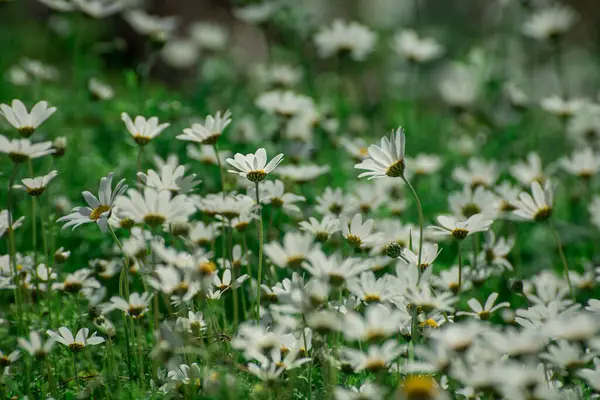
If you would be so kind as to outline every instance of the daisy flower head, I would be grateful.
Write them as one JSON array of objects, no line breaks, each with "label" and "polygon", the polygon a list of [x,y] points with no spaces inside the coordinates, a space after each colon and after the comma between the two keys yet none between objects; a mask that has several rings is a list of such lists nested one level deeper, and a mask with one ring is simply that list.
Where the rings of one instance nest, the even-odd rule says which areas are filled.
[{"label": "daisy flower head", "polygon": [[142,116],[138,116],[132,121],[131,117],[126,113],[122,113],[121,117],[127,128],[134,140],[139,146],[143,146],[150,142],[154,138],[158,136],[165,129],[171,125],[168,123],[159,124],[159,121],[157,117],[152,117],[147,119]]},{"label": "daisy flower head", "polygon": [[327,241],[330,237],[332,235],[339,231],[340,231],[339,220],[326,215],[323,217],[322,221],[319,221],[313,217],[309,217],[309,221],[301,221],[299,224],[302,231],[309,233],[314,236],[317,241],[321,243]]},{"label": "daisy flower head", "polygon": [[139,293],[131,293],[128,301],[120,297],[116,296],[111,297],[109,306],[107,304],[107,311],[115,309],[119,309],[126,313],[134,319],[138,319],[142,317],[147,310],[148,312],[148,306],[150,301],[152,297],[152,294],[145,292],[140,295]]},{"label": "daisy flower head", "polygon": [[494,220],[487,219],[483,214],[479,213],[471,216],[465,221],[461,221],[453,216],[438,216],[437,221],[439,225],[430,227],[430,229],[443,234],[451,236],[459,241],[474,233],[488,231]]},{"label": "daisy flower head", "polygon": [[351,245],[356,248],[365,247],[369,247],[380,239],[381,234],[372,232],[374,222],[371,218],[363,222],[362,214],[358,213],[353,216],[351,222],[346,216],[342,216],[339,218],[342,234]]},{"label": "daisy flower head", "polygon": [[256,100],[257,107],[269,113],[277,115],[287,119],[291,118],[295,116],[310,113],[315,107],[313,100],[309,97],[304,95],[298,94],[292,91],[288,90],[283,91],[279,90],[273,90],[261,94]]},{"label": "daisy flower head", "polygon": [[369,179],[385,177],[403,177],[405,166],[404,155],[405,157],[405,136],[403,128],[399,127],[395,132],[393,130],[390,138],[382,137],[380,146],[374,145],[369,146],[368,151],[370,157],[360,163],[355,165],[355,168],[367,171],[360,174],[359,178],[367,176]]},{"label": "daisy flower head", "polygon": [[314,41],[317,47],[319,55],[323,58],[330,57],[337,54],[348,54],[353,60],[358,61],[364,60],[373,49],[377,38],[375,33],[368,28],[356,22],[352,22],[348,23],[340,19],[336,19],[331,26],[324,27],[314,36]]},{"label": "daisy flower head", "polygon": [[535,12],[524,24],[523,29],[523,33],[528,36],[538,40],[556,40],[567,32],[576,22],[577,16],[571,8],[558,4]]},{"label": "daisy flower head", "polygon": [[56,107],[48,107],[48,103],[45,101],[40,101],[28,112],[24,104],[19,100],[15,98],[10,106],[6,104],[0,104],[0,113],[12,126],[18,130],[22,137],[26,138],[30,137],[39,126],[44,122],[57,110]]},{"label": "daisy flower head", "polygon": [[10,353],[6,354],[0,350],[0,367],[8,367],[20,358],[20,352],[19,350],[15,350]]},{"label": "daisy flower head", "polygon": [[16,139],[10,140],[3,135],[0,135],[0,153],[7,154],[13,163],[18,164],[33,159],[42,157],[46,155],[54,153],[53,144],[49,141],[36,143],[34,144],[28,139]]},{"label": "daisy flower head", "polygon": [[540,104],[542,109],[547,112],[556,116],[563,118],[569,118],[576,114],[579,111],[588,103],[585,99],[578,98],[565,99],[557,95],[553,96],[542,99]]},{"label": "daisy flower head", "polygon": [[571,157],[563,157],[559,162],[563,169],[567,172],[583,179],[588,180],[600,171],[600,158],[599,154],[595,153],[591,147],[585,147],[584,149],[573,152]]},{"label": "daisy flower head", "polygon": [[331,170],[328,165],[321,166],[317,165],[286,165],[287,166],[282,166],[275,171],[278,176],[287,181],[300,184],[310,182],[327,173]]},{"label": "daisy flower head", "polygon": [[148,36],[155,41],[164,43],[164,42],[177,26],[177,19],[174,17],[160,17],[148,14],[142,8],[125,11],[124,16],[125,19],[137,33]]},{"label": "daisy flower head", "polygon": [[45,357],[51,350],[55,343],[55,339],[51,338],[44,343],[39,332],[35,331],[31,331],[29,334],[29,339],[22,338],[18,338],[17,340],[20,347],[31,355],[39,359]]},{"label": "daisy flower head", "polygon": [[112,87],[96,78],[93,77],[88,80],[88,89],[94,98],[101,101],[105,101],[110,100],[114,97],[115,93]]},{"label": "daisy flower head", "polygon": [[128,3],[120,0],[72,0],[77,9],[93,18],[100,19],[104,18],[117,13],[124,9],[127,4]]},{"label": "daisy flower head", "polygon": [[255,154],[251,154],[245,155],[238,153],[233,158],[228,158],[226,161],[237,170],[228,170],[228,172],[233,173],[246,178],[250,181],[256,183],[263,181],[270,172],[271,172],[279,165],[283,158],[283,153],[279,154],[268,163],[267,162],[267,154],[265,148],[259,148]]},{"label": "daisy flower head", "polygon": [[15,185],[12,187],[19,189],[24,189],[29,195],[34,196],[39,196],[44,193],[47,186],[52,179],[58,175],[57,171],[54,170],[44,176],[32,178],[26,178],[22,180],[23,185]]},{"label": "daisy flower head", "polygon": [[82,193],[83,197],[87,203],[89,207],[76,207],[67,215],[58,219],[57,222],[66,222],[62,229],[72,226],[74,229],[81,225],[92,222],[96,223],[102,232],[106,232],[108,226],[108,222],[114,207],[115,199],[123,194],[128,189],[125,183],[125,179],[121,179],[113,191],[112,186],[113,172],[100,179],[100,187],[98,190],[98,197],[87,191]]},{"label": "daisy flower head", "polygon": [[137,175],[141,182],[145,185],[153,188],[160,192],[164,190],[169,191],[175,195],[188,193],[194,190],[197,185],[202,182],[199,180],[195,180],[197,174],[191,174],[186,177],[185,175],[185,167],[181,165],[174,168],[172,165],[166,165],[157,172],[153,170],[148,170],[147,173],[139,172]]},{"label": "daisy flower head", "polygon": [[130,219],[138,223],[144,223],[151,227],[161,226],[166,223],[179,222],[186,219],[195,212],[195,208],[186,195],[182,195],[172,196],[171,191],[158,191],[154,188],[150,187],[145,187],[142,192],[134,189],[130,189],[125,196],[119,197],[117,201],[119,216]]},{"label": "daisy flower head", "polygon": [[543,189],[539,182],[535,181],[531,183],[531,195],[527,192],[523,192],[519,195],[519,199],[515,204],[516,208],[513,212],[516,216],[526,220],[540,222],[545,221],[551,217],[553,209],[553,203],[554,189],[550,181],[546,181]]},{"label": "daisy flower head", "polygon": [[480,302],[473,298],[472,298],[467,302],[472,312],[458,312],[457,315],[465,315],[475,317],[476,319],[487,320],[489,319],[491,314],[501,308],[509,307],[511,303],[504,302],[494,305],[498,297],[498,293],[494,292],[488,298],[483,306],[482,306]]},{"label": "daisy flower head", "polygon": [[531,152],[527,154],[526,161],[518,162],[510,167],[509,172],[522,186],[530,186],[532,182],[536,181],[542,184],[546,183],[547,177],[542,164],[542,161],[538,153]]},{"label": "daisy flower head", "polygon": [[220,110],[214,116],[208,115],[205,119],[204,123],[193,124],[191,127],[183,130],[183,134],[178,135],[176,138],[180,140],[196,142],[205,145],[213,145],[217,142],[225,128],[232,122],[231,113],[228,109],[222,116]]},{"label": "daisy flower head", "polygon": [[474,158],[469,159],[467,167],[458,167],[453,170],[452,174],[452,178],[456,181],[464,185],[469,185],[473,187],[482,186],[486,188],[493,187],[500,174],[496,162],[488,162]]},{"label": "daisy flower head", "polygon": [[88,191],[83,192],[82,194],[88,205],[87,207],[75,207],[69,214],[58,219],[57,222],[66,222],[62,229],[73,226],[73,230],[84,223],[96,223],[103,232],[106,232],[108,225],[108,220],[111,216],[114,206],[115,200],[119,197],[126,191],[128,187],[125,183],[125,179],[119,181],[113,191],[112,186],[113,173],[111,172],[105,177],[101,178],[99,190],[97,197]]},{"label": "daisy flower head", "polygon": [[78,331],[75,337],[69,329],[63,326],[58,329],[58,333],[51,330],[46,331],[47,335],[56,341],[68,347],[71,352],[76,353],[81,352],[86,347],[92,345],[97,345],[102,343],[106,340],[100,336],[96,336],[96,332],[89,336],[89,328],[83,328]]},{"label": "daisy flower head", "polygon": [[396,52],[398,54],[404,57],[409,61],[419,63],[424,63],[439,57],[443,53],[443,48],[434,38],[421,38],[414,30],[403,30],[395,35],[393,39],[393,48]]}]

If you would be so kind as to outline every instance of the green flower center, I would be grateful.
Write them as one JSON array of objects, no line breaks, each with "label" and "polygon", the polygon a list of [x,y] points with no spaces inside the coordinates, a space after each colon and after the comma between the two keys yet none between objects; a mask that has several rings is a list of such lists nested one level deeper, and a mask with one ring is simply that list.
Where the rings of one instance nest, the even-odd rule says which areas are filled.
[{"label": "green flower center", "polygon": [[387,176],[392,177],[402,177],[404,173],[405,168],[405,164],[403,159],[402,159],[393,164],[387,169],[386,174]]}]

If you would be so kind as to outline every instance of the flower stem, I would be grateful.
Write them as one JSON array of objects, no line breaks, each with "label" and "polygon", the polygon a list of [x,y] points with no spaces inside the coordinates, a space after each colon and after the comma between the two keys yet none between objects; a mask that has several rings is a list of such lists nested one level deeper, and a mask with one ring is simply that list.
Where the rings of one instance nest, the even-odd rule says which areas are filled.
[{"label": "flower stem", "polygon": [[129,259],[121,243],[114,232],[109,223],[108,228],[114,240],[123,254],[124,263],[124,267],[121,273],[119,281],[119,288],[120,296],[123,297],[123,292],[128,300],[129,298],[129,288],[128,277]]},{"label": "flower stem", "polygon": [[144,146],[140,145],[138,145],[138,152],[136,160],[136,178],[139,182],[140,178],[138,177],[137,176],[137,172],[142,172],[142,158],[143,154]]},{"label": "flower stem", "polygon": [[418,262],[417,266],[419,271],[419,277],[421,273],[421,267],[422,254],[423,242],[423,236],[424,228],[423,230],[424,221],[422,207],[419,197],[414,188],[405,176],[401,176],[403,180],[411,190],[416,202],[418,211],[419,219],[419,239]]},{"label": "flower stem", "polygon": [[458,274],[459,274],[458,278],[458,282],[457,295],[461,295],[460,294],[462,283],[462,268],[463,264],[462,253],[462,245],[461,247],[462,242],[460,240],[458,243],[458,263],[459,269]]},{"label": "flower stem", "polygon": [[229,220],[228,239],[229,255],[229,259],[231,267],[232,275],[232,280],[233,302],[234,320],[234,324],[233,328],[235,332],[238,326],[239,320],[239,302],[238,289],[236,284],[236,280],[238,276],[238,271],[236,267],[234,267],[233,254],[233,229],[230,221]]},{"label": "flower stem", "polygon": [[22,310],[20,295],[20,282],[19,275],[16,264],[16,248],[12,215],[12,199],[13,187],[18,167],[18,163],[14,163],[12,171],[9,180],[9,184],[7,196],[8,229],[9,248],[9,252],[13,283],[15,286],[15,301],[17,309],[18,321],[19,322],[18,326],[22,332],[24,332]]},{"label": "flower stem", "polygon": [[141,385],[143,390],[145,386],[144,379],[144,365],[142,351],[143,341],[143,337],[141,323],[140,321],[138,324],[133,323],[135,324],[133,325],[137,325],[138,336],[138,346],[137,346],[139,362],[139,380]]},{"label": "flower stem", "polygon": [[258,231],[259,250],[258,259],[257,286],[256,311],[256,318],[257,324],[260,320],[260,298],[262,275],[262,269],[263,247],[263,226],[262,209],[260,205],[259,182],[257,181],[255,182],[256,202],[259,208]]},{"label": "flower stem", "polygon": [[51,271],[50,269],[51,257],[48,253],[48,247],[46,234],[45,219],[46,218],[44,206],[42,202],[41,197],[38,197],[40,208],[41,232],[43,249],[44,253],[47,277],[46,281],[47,289],[46,287],[47,292],[48,308],[49,326],[52,326],[52,307],[51,303],[52,293]]},{"label": "flower stem", "polygon": [[215,155],[217,160],[217,164],[219,169],[221,184],[222,193],[224,198],[226,193],[225,184],[225,178],[223,168],[220,157],[219,156],[218,147],[216,143],[214,143],[213,146],[214,152],[215,150]]},{"label": "flower stem", "polygon": [[74,378],[76,386],[76,389],[79,390],[80,388],[78,373],[77,358],[75,353],[73,353],[73,357],[74,373]]},{"label": "flower stem", "polygon": [[558,248],[559,253],[563,266],[570,292],[571,298],[572,296],[573,301],[576,301],[575,295],[573,289],[570,278],[569,274],[569,270],[568,263],[566,259],[561,241],[557,231],[553,224],[549,218],[548,223],[552,232]]},{"label": "flower stem", "polygon": [[[34,264],[37,264],[37,224],[36,211],[37,213],[36,206],[36,200],[34,196],[31,196],[31,210],[32,216],[31,214],[32,234],[32,241],[34,252],[33,256],[34,258]],[[30,178],[34,178],[33,166],[30,158],[28,161],[28,169]]]}]

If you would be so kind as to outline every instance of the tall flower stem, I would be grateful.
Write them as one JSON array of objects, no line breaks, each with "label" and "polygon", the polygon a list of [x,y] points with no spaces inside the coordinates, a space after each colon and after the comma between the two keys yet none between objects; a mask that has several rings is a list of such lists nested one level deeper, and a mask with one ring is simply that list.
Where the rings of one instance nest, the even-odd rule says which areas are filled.
[{"label": "tall flower stem", "polygon": [[129,299],[129,288],[128,277],[129,259],[121,243],[114,232],[109,223],[108,228],[114,240],[123,254],[124,264],[124,268],[122,269],[119,281],[119,291],[122,298],[124,293],[127,299]]},{"label": "tall flower stem", "polygon": [[422,256],[424,224],[423,212],[421,203],[419,197],[414,188],[405,176],[403,174],[402,179],[407,185],[410,189],[415,199],[417,206],[419,218],[419,239],[418,262],[417,266],[419,271],[419,278],[421,273],[421,267],[420,269],[421,264]]},{"label": "tall flower stem", "polygon": [[18,325],[20,329],[24,332],[20,293],[20,280],[16,265],[16,248],[12,215],[12,200],[13,186],[18,168],[18,164],[14,162],[12,171],[10,176],[7,197],[8,228],[9,252],[13,283],[15,286],[15,300],[19,324]]},{"label": "tall flower stem", "polygon": [[142,172],[142,159],[144,147],[143,145],[138,145],[138,152],[136,160],[136,179],[139,180],[139,179],[137,176],[137,172]]},{"label": "tall flower stem", "polygon": [[78,373],[78,371],[77,358],[75,353],[73,353],[73,358],[74,374],[74,378],[76,386],[76,389],[79,390],[80,388]]},{"label": "tall flower stem", "polygon": [[258,236],[259,246],[258,261],[257,284],[256,312],[256,318],[257,324],[260,320],[260,297],[262,277],[262,269],[263,247],[264,234],[263,233],[263,226],[262,209],[260,205],[259,182],[256,180],[255,184],[256,202],[259,209],[258,228]]},{"label": "tall flower stem", "polygon": [[461,290],[462,280],[462,268],[463,264],[462,253],[462,245],[461,247],[462,242],[458,240],[458,264],[459,268],[458,273],[459,274],[458,278],[458,282],[457,295],[459,295]]},{"label": "tall flower stem", "polygon": [[239,321],[239,302],[238,289],[236,284],[236,280],[238,276],[238,269],[234,266],[233,257],[233,230],[230,219],[229,221],[228,238],[229,255],[229,259],[231,267],[232,277],[232,283],[231,283],[233,295],[234,326],[234,331],[237,330],[238,325]]},{"label": "tall flower stem", "polygon": [[135,322],[132,324],[137,325],[138,341],[138,346],[137,346],[139,362],[139,380],[141,385],[143,390],[145,386],[144,377],[144,366],[142,350],[143,350],[143,335],[142,331],[141,322],[135,324]]},{"label": "tall flower stem", "polygon": [[557,231],[553,224],[549,218],[548,223],[553,234],[559,253],[563,266],[570,292],[571,298],[572,296],[573,301],[576,301],[575,295],[573,289],[570,278],[569,273],[569,268],[568,263],[566,259],[561,241]]},{"label": "tall flower stem", "polygon": [[[37,214],[36,205],[36,201],[34,195],[31,198],[32,203],[31,204],[32,237],[32,241],[34,252],[34,263],[37,264],[37,221],[36,212]],[[34,178],[33,166],[30,158],[28,161],[28,169],[30,178]]]},{"label": "tall flower stem", "polygon": [[43,249],[44,253],[45,262],[47,277],[46,281],[47,287],[48,314],[49,321],[49,325],[52,326],[52,307],[51,302],[52,296],[52,292],[51,285],[52,287],[50,265],[52,257],[48,253],[48,246],[46,234],[45,220],[46,218],[45,209],[40,196],[38,198],[40,209],[41,231]]},{"label": "tall flower stem", "polygon": [[[313,358],[311,353],[311,361],[309,362],[308,371],[308,400],[312,400],[312,376],[313,362],[314,364]],[[303,335],[304,346],[307,356],[308,354],[308,344],[306,336],[306,329],[307,325],[305,316],[306,315],[302,314],[302,318],[304,325],[304,327],[302,331]]]},{"label": "tall flower stem", "polygon": [[224,172],[221,160],[219,156],[218,147],[216,143],[214,143],[213,146],[214,152],[215,150],[215,155],[217,160],[217,164],[219,169],[221,184],[222,194],[223,192],[223,197],[225,197],[226,190],[225,189],[225,179]]}]

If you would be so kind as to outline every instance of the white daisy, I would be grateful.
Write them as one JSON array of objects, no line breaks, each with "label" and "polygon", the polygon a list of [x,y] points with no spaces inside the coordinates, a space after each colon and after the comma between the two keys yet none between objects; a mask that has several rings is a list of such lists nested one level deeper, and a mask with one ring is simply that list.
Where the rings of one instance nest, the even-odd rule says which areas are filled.
[{"label": "white daisy", "polygon": [[29,334],[29,340],[22,338],[17,339],[20,347],[26,351],[31,355],[39,359],[45,357],[51,350],[56,342],[52,337],[43,344],[41,336],[37,331],[31,331]]},{"label": "white daisy", "polygon": [[251,154],[245,155],[238,153],[233,158],[229,158],[225,161],[238,170],[228,170],[228,172],[233,173],[246,178],[252,182],[257,183],[265,179],[267,175],[275,169],[283,159],[283,154],[281,153],[276,156],[267,164],[267,154],[265,148],[259,148],[255,154]]},{"label": "white daisy", "polygon": [[510,302],[504,302],[494,305],[498,297],[498,293],[494,292],[488,297],[483,308],[480,302],[473,298],[472,298],[467,302],[472,311],[473,312],[466,312],[460,311],[455,315],[466,315],[474,317],[477,319],[485,320],[489,319],[491,314],[501,308],[510,307]]},{"label": "white daisy", "polygon": [[577,17],[575,13],[571,8],[558,4],[537,11],[523,24],[523,31],[526,35],[539,40],[544,40],[555,39],[566,33],[573,26],[576,21]]},{"label": "white daisy", "polygon": [[386,137],[381,138],[381,146],[373,145],[369,146],[368,151],[370,157],[360,163],[355,165],[355,168],[368,171],[360,174],[359,178],[367,176],[369,179],[385,177],[402,177],[404,173],[405,165],[404,157],[405,153],[405,137],[404,130],[400,127],[394,132],[393,130],[389,139]]},{"label": "white daisy", "polygon": [[12,126],[16,128],[22,136],[26,138],[30,137],[39,126],[44,122],[57,110],[56,107],[48,107],[48,103],[45,101],[40,101],[28,112],[24,104],[20,100],[14,99],[11,106],[4,104],[0,104],[0,112]]},{"label": "white daisy", "polygon": [[317,241],[324,242],[328,240],[330,236],[334,234],[340,230],[339,221],[338,219],[334,219],[329,216],[324,216],[321,222],[314,218],[315,217],[310,217],[308,222],[306,221],[301,221],[299,224],[301,230],[309,233],[313,235]]},{"label": "white daisy", "polygon": [[182,195],[172,196],[171,192],[167,191],[158,191],[151,187],[146,187],[140,192],[134,189],[130,189],[127,194],[118,198],[116,203],[120,217],[129,218],[138,223],[144,223],[152,227],[163,226],[161,225],[185,220],[195,212],[195,208],[189,200],[188,196]]},{"label": "white daisy", "polygon": [[318,50],[319,55],[324,58],[339,54],[348,53],[352,59],[357,61],[364,60],[369,53],[373,50],[377,37],[375,33],[368,28],[356,22],[352,22],[348,23],[337,18],[330,26],[324,27],[315,35],[314,40]]},{"label": "white daisy", "polygon": [[71,352],[76,353],[82,351],[86,346],[97,345],[103,343],[105,339],[96,335],[96,332],[89,336],[89,328],[83,328],[78,331],[76,337],[74,337],[70,330],[63,326],[58,329],[58,333],[51,330],[46,331],[47,334],[56,341],[68,347]]},{"label": "white daisy", "polygon": [[168,123],[159,124],[159,121],[157,117],[152,117],[147,120],[141,116],[137,116],[133,122],[127,113],[122,113],[121,117],[127,128],[137,144],[143,146],[150,142],[154,138],[158,136],[165,129],[171,125]]},{"label": "white daisy", "polygon": [[121,310],[130,316],[135,319],[141,318],[148,309],[149,303],[152,297],[152,294],[145,292],[141,294],[135,293],[131,293],[128,301],[120,297],[116,296],[111,297],[110,302],[103,311],[108,312],[115,309]]},{"label": "white daisy", "polygon": [[365,247],[369,247],[378,241],[381,236],[381,233],[372,233],[372,230],[374,222],[371,218],[363,222],[362,214],[358,213],[353,216],[351,222],[347,217],[342,215],[340,218],[340,223],[342,234],[351,245],[356,248]]},{"label": "white daisy", "polygon": [[46,155],[54,153],[53,144],[49,141],[32,144],[29,139],[14,139],[10,140],[3,135],[0,135],[0,152],[8,155],[9,158],[15,163],[21,163],[33,159],[42,157]]},{"label": "white daisy", "polygon": [[105,101],[110,100],[114,97],[115,93],[112,87],[96,78],[93,77],[88,80],[88,89],[94,97],[95,99]]},{"label": "white daisy", "polygon": [[75,207],[69,214],[58,219],[57,222],[67,222],[62,229],[72,226],[74,229],[83,224],[88,223],[96,223],[103,232],[107,231],[108,221],[112,212],[115,199],[123,194],[127,190],[128,186],[124,183],[125,179],[119,181],[113,191],[112,186],[113,173],[111,172],[105,177],[101,178],[99,190],[97,197],[88,191],[83,192],[82,194],[89,207]]},{"label": "white daisy", "polygon": [[462,240],[474,233],[488,231],[493,222],[491,219],[486,219],[483,214],[474,214],[465,221],[461,221],[452,216],[438,216],[437,220],[439,225],[430,227],[433,230],[453,237],[458,240]]},{"label": "white daisy", "polygon": [[546,182],[543,189],[538,181],[534,181],[531,185],[531,195],[526,192],[522,192],[519,197],[519,199],[515,204],[516,208],[513,212],[516,216],[526,220],[539,221],[544,221],[551,217],[553,209],[553,202],[554,190],[549,180]]},{"label": "white daisy", "polygon": [[560,164],[566,172],[585,179],[589,179],[600,171],[600,155],[594,152],[589,146],[583,149],[573,152],[571,157],[564,157],[559,160]]},{"label": "white daisy", "polygon": [[427,62],[439,57],[443,51],[443,47],[432,38],[421,38],[414,30],[403,30],[395,35],[393,39],[393,47],[396,52],[410,61],[420,63]]},{"label": "white daisy", "polygon": [[32,178],[26,178],[22,180],[23,185],[15,185],[12,187],[19,189],[24,189],[29,195],[34,196],[39,196],[44,193],[47,186],[52,179],[58,175],[57,171],[53,170],[44,176]]},{"label": "white daisy", "polygon": [[231,122],[231,113],[228,109],[222,116],[219,110],[214,117],[210,115],[206,116],[204,123],[200,124],[194,124],[189,128],[184,129],[182,134],[178,135],[176,138],[180,140],[195,142],[206,145],[212,145],[216,143],[224,130]]}]

